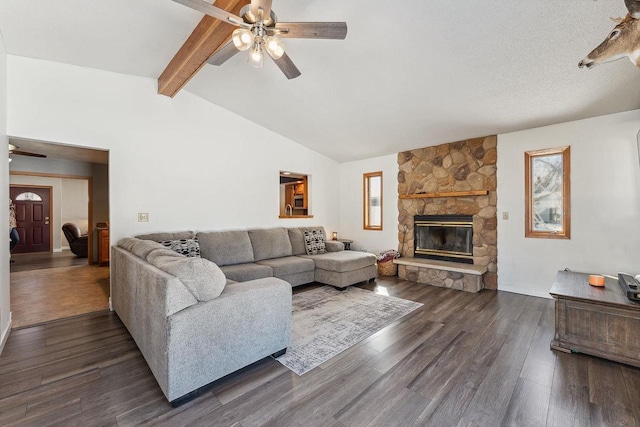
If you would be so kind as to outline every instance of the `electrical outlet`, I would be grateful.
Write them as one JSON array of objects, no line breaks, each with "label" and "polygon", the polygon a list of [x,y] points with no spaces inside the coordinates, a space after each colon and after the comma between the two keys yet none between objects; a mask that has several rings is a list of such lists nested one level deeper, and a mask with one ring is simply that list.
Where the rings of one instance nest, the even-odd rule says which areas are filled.
[{"label": "electrical outlet", "polygon": [[138,213],[138,222],[148,222],[149,220],[149,214],[147,213]]},{"label": "electrical outlet", "polygon": [[509,213],[507,212],[503,212],[502,217],[503,220],[508,220],[509,218]]}]

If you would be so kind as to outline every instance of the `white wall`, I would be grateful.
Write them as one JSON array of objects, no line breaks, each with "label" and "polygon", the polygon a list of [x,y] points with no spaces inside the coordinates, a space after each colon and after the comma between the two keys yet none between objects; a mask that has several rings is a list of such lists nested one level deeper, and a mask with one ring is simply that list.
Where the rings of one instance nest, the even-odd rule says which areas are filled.
[{"label": "white wall", "polygon": [[93,254],[94,262],[98,262],[98,234],[95,225],[99,223],[107,223],[110,221],[109,216],[109,195],[108,172],[108,165],[100,164],[92,164],[93,188],[93,245]]},{"label": "white wall", "polygon": [[[398,172],[397,154],[357,161],[340,164],[340,197],[339,201],[340,219],[340,226],[338,230],[338,237],[353,240],[352,249],[363,250],[373,253],[377,253],[391,249],[398,249],[398,211],[397,176]],[[383,175],[383,226],[381,231],[363,229],[363,173],[382,171]]]},{"label": "white wall", "polygon": [[[50,158],[41,158],[18,155],[12,155],[12,160],[10,164],[10,171],[21,171],[45,174],[66,175],[81,176],[85,177],[92,176],[92,163],[64,159]],[[11,141],[19,147],[20,141]]]},{"label": "white wall", "polygon": [[[77,224],[83,234],[88,233],[90,228],[88,221],[89,202],[88,193],[88,180],[80,179],[61,179],[62,186],[61,193],[60,214],[61,224],[70,223]],[[61,247],[69,247],[69,244],[61,228],[59,230]]]},{"label": "white wall", "polygon": [[[111,242],[116,242],[119,238],[147,232],[192,229],[196,230],[278,226],[324,225],[330,231],[337,228],[339,217],[335,201],[335,191],[339,183],[339,164],[334,161],[191,94],[184,90],[173,99],[158,95],[155,80],[9,55],[9,135],[110,150],[109,175]],[[310,174],[313,219],[279,219],[279,170],[292,170]],[[137,223],[137,212],[149,213],[149,223]]]},{"label": "white wall", "polygon": [[[10,281],[9,277],[8,216],[8,206],[9,190],[8,161],[0,161],[0,200],[4,201],[0,206],[5,206],[0,211],[0,224],[6,224],[2,234],[5,244],[0,246],[0,354],[9,333],[11,317],[10,312]],[[7,118],[7,55],[5,50],[4,41],[0,32],[0,159],[8,159]]]},{"label": "white wall", "polygon": [[[620,270],[636,274],[640,272],[640,174],[636,136],[640,127],[640,110],[522,131],[498,136],[498,263],[499,289],[515,292],[548,297],[548,292],[557,271],[566,267],[572,270],[616,275]],[[571,145],[571,240],[524,238],[524,152],[538,149],[559,147]],[[509,220],[502,220],[502,212],[509,212]]]}]

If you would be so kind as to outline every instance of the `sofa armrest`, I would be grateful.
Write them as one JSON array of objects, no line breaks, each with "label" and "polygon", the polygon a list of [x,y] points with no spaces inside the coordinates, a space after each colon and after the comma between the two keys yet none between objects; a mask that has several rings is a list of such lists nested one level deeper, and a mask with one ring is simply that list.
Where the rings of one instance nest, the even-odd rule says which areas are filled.
[{"label": "sofa armrest", "polygon": [[200,303],[167,317],[168,339],[167,347],[168,365],[168,386],[165,393],[170,401],[252,363],[288,347],[291,339],[291,284],[278,278],[271,277],[227,285],[220,296],[210,301]]},{"label": "sofa armrest", "polygon": [[344,249],[344,245],[342,242],[330,240],[325,242],[325,246],[327,250],[327,252],[336,252],[343,251]]}]

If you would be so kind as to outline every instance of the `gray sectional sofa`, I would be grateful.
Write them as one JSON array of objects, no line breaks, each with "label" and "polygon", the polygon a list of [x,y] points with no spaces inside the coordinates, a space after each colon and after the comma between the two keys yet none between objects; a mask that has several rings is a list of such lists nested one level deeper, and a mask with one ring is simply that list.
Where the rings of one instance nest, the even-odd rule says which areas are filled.
[{"label": "gray sectional sofa", "polygon": [[201,257],[187,257],[164,246],[158,241],[177,241],[196,237],[192,231],[176,233],[158,233],[123,239],[112,250],[112,306],[136,342],[166,397],[176,406],[190,399],[215,380],[270,355],[282,354],[290,344],[291,330],[291,304],[292,286],[316,281],[340,288],[375,278],[377,272],[375,255],[358,252],[344,251],[340,242],[326,242],[328,253],[307,256],[305,249],[304,231],[324,230],[320,227],[287,229],[283,228],[199,232],[197,236]]},{"label": "gray sectional sofa", "polygon": [[[279,228],[219,231],[205,231],[197,233],[202,257],[210,260],[218,265],[229,279],[239,282],[267,277],[275,277],[285,280],[293,286],[314,282],[324,283],[342,289],[350,285],[376,278],[377,271],[375,255],[362,252],[345,251],[342,243],[335,241],[325,241],[327,253],[307,256],[304,232],[321,232],[326,235],[323,227]],[[157,235],[144,235],[140,238],[157,238]]]}]

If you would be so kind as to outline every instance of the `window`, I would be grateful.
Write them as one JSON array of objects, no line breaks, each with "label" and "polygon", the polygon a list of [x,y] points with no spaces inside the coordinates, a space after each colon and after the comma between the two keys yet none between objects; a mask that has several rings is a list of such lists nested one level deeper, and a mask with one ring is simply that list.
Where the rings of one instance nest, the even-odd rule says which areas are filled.
[{"label": "window", "polygon": [[41,203],[42,199],[41,196],[35,193],[31,192],[23,192],[25,193],[21,193],[16,197],[15,201],[40,201]]},{"label": "window", "polygon": [[525,152],[525,237],[570,239],[570,146],[558,148]]},{"label": "window", "polygon": [[364,230],[382,230],[382,171],[378,172],[364,173]]}]

